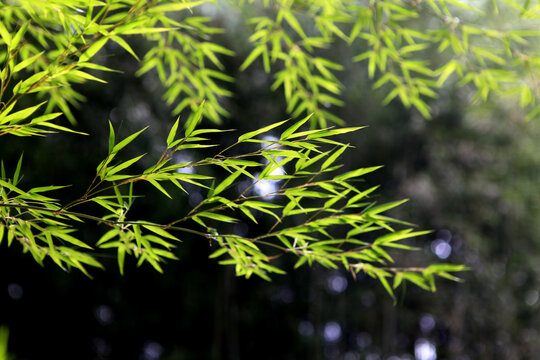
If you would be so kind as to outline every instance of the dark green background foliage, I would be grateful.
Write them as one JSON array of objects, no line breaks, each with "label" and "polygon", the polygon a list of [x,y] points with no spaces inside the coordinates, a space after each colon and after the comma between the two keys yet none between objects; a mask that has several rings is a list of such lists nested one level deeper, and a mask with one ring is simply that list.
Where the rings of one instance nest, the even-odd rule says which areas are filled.
[{"label": "dark green background foliage", "polygon": [[[469,87],[454,87],[453,78],[441,88],[429,85],[439,93],[436,99],[420,96],[422,103],[408,104],[398,95],[385,106],[381,104],[394,87],[373,90],[373,83],[384,73],[370,81],[368,61],[353,63],[351,57],[371,51],[367,40],[362,43],[333,42],[318,54],[344,66],[334,74],[343,87],[339,94],[344,106],[329,106],[328,111],[351,127],[368,125],[367,129],[335,138],[356,147],[341,157],[344,171],[383,164],[383,168],[362,178],[361,188],[382,187],[372,199],[381,203],[409,198],[409,202],[392,210],[391,215],[435,232],[408,241],[421,249],[415,252],[392,252],[403,266],[424,266],[441,261],[469,266],[471,271],[459,274],[466,282],[437,281],[437,293],[431,294],[409,283],[395,290],[396,304],[378,281],[362,273],[326,269],[317,264],[293,270],[296,258],[282,257],[275,262],[287,275],[273,275],[270,283],[258,278],[236,278],[233,268],[220,266],[208,256],[219,246],[206,238],[185,233],[174,253],[180,260],[162,263],[163,275],[147,266],[137,267],[135,258],[127,257],[123,276],[119,275],[116,252],[95,255],[106,270],[90,269],[93,280],[76,270],[65,272],[48,260],[42,268],[29,255],[3,242],[0,251],[0,323],[10,328],[9,350],[19,359],[338,359],[348,360],[405,359],[432,360],[428,353],[435,348],[437,359],[530,359],[540,352],[539,286],[538,282],[540,194],[537,187],[540,174],[539,127],[537,120],[524,122],[525,115],[535,111],[534,101],[520,94],[524,112],[511,100],[487,97],[485,103],[471,105],[471,97],[483,98],[481,81]],[[72,185],[57,195],[61,201],[71,201],[84,192],[108,150],[109,119],[119,139],[150,126],[123,155],[122,161],[144,153],[150,154],[135,166],[140,172],[154,163],[173,124],[171,113],[179,103],[164,103],[162,96],[171,85],[162,83],[155,69],[137,78],[139,63],[112,41],[99,54],[99,64],[124,72],[99,74],[107,83],[88,82],[72,87],[87,98],[78,108],[71,108],[77,124],[72,127],[91,136],[61,133],[40,137],[0,136],[0,154],[9,173],[16,167],[20,154],[24,152],[21,186]],[[222,145],[232,144],[240,134],[269,125],[291,116],[282,92],[270,90],[275,80],[265,69],[264,61],[259,58],[243,71],[239,70],[252,49],[247,40],[255,31],[241,20],[265,9],[245,6],[244,15],[235,7],[221,3],[220,12],[208,7],[193,10],[212,17],[210,25],[227,29],[210,40],[238,53],[234,56],[220,56],[221,70],[235,81],[219,83],[231,94],[218,102],[229,115],[220,117],[221,125],[211,124],[209,113],[201,126],[240,130],[218,134],[214,140]],[[166,223],[177,214],[185,214],[207,195],[196,186],[185,185],[189,194],[176,192],[173,201],[162,195],[149,184],[140,184],[140,195],[130,213],[134,219],[149,218],[157,223]],[[274,224],[270,219],[258,218],[259,224],[249,223],[247,216],[241,224],[231,224],[219,230],[253,237]],[[88,222],[80,225],[77,234],[84,243],[93,244],[111,227],[102,223]],[[423,16],[419,20],[405,18],[404,23],[421,31],[431,26],[428,10],[409,4]],[[192,149],[182,154],[181,162],[215,155],[213,149]],[[441,66],[448,60],[432,45],[421,55]],[[154,45],[132,37],[129,44],[140,57]],[[494,50],[496,34],[484,34],[474,40]],[[514,51],[528,50],[532,60],[536,52],[532,39],[527,49],[513,47]],[[86,204],[78,210],[93,213],[98,206]],[[464,61],[473,73],[482,62]],[[431,121],[424,118],[423,103],[430,106]],[[505,90],[489,82],[494,92]],[[535,19],[523,9],[524,19]],[[306,113],[319,110],[319,103]],[[534,75],[535,61],[528,70]],[[185,110],[180,117],[193,116]],[[423,75],[440,77],[441,73]],[[494,67],[505,67],[496,61]]]}]

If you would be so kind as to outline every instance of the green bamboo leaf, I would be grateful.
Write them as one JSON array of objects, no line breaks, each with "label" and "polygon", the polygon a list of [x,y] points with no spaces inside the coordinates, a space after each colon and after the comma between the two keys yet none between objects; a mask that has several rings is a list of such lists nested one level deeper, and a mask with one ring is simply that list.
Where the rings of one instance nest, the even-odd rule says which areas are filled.
[{"label": "green bamboo leaf", "polygon": [[144,156],[144,154],[139,156],[138,156],[122,163],[118,165],[108,169],[106,172],[105,180],[110,180],[110,177],[115,174],[125,169],[130,166],[136,162]]},{"label": "green bamboo leaf", "polygon": [[35,187],[29,190],[28,193],[30,194],[34,194],[44,192],[52,191],[68,187],[69,186],[45,186],[41,187]]},{"label": "green bamboo leaf", "polygon": [[0,22],[0,36],[9,48],[11,48],[12,37],[11,37],[10,33],[3,23],[4,22]]},{"label": "green bamboo leaf", "polygon": [[219,184],[213,191],[211,196],[215,196],[222,192],[223,191],[228,187],[237,179],[239,175],[243,173],[243,171],[241,171],[245,169],[245,165],[243,168],[242,166],[242,170],[238,170],[233,173],[230,175]]},{"label": "green bamboo leaf", "polygon": [[452,264],[433,264],[428,266],[425,270],[425,272],[432,273],[445,272],[454,272],[467,271],[471,269],[465,266],[466,265]]},{"label": "green bamboo leaf", "polygon": [[161,14],[165,12],[171,12],[180,11],[188,9],[191,10],[191,8],[198,6],[207,2],[208,1],[190,1],[188,2],[184,1],[180,3],[172,3],[154,6],[150,7],[147,11],[150,13]]},{"label": "green bamboo leaf", "polygon": [[119,235],[120,231],[116,228],[110,230],[101,237],[96,244],[96,246],[99,246],[107,242],[113,238]]},{"label": "green bamboo leaf", "polygon": [[115,143],[115,134],[114,129],[110,120],[109,121],[109,127],[110,133],[109,131],[108,148],[108,153],[111,153]]},{"label": "green bamboo leaf", "polygon": [[349,146],[349,144],[348,144],[341,147],[337,150],[323,163],[321,167],[321,171],[326,169],[336,161],[341,155]]},{"label": "green bamboo leaf", "polygon": [[168,193],[159,183],[159,182],[151,178],[147,177],[146,176],[146,180],[149,182],[157,189],[165,195],[170,199],[172,199],[172,198]]},{"label": "green bamboo leaf", "polygon": [[65,231],[60,229],[56,230],[52,228],[47,229],[50,231],[52,235],[65,241],[76,246],[88,249],[92,249],[92,247],[91,247],[80,240],[64,232]]},{"label": "green bamboo leaf", "polygon": [[217,133],[225,132],[234,131],[233,129],[228,129],[224,130],[218,129],[196,129],[198,130],[194,130],[191,134],[191,136],[195,136],[200,134]]},{"label": "green bamboo leaf", "polygon": [[23,154],[22,153],[17,164],[15,172],[13,178],[13,185],[15,185],[16,186],[18,182],[21,169],[22,162],[23,158]]},{"label": "green bamboo leaf", "polygon": [[203,112],[205,108],[205,105],[206,101],[204,100],[198,107],[194,114],[193,112],[190,117],[188,119],[186,124],[185,137],[189,137],[193,132],[193,131],[198,124],[199,124],[202,119]]},{"label": "green bamboo leaf", "polygon": [[343,181],[348,179],[355,178],[359,177],[376,170],[382,168],[382,166],[373,166],[375,167],[362,168],[354,170],[351,171],[335,177],[334,180],[337,181]]},{"label": "green bamboo leaf", "polygon": [[8,115],[4,117],[0,114],[0,125],[5,123],[14,124],[20,122],[21,120],[25,120],[29,117],[38,109],[48,101],[44,101],[36,105],[16,112],[12,114]]},{"label": "green bamboo leaf", "polygon": [[66,259],[70,262],[72,266],[74,266],[83,272],[86,276],[91,277],[81,263],[95,267],[102,268],[103,270],[103,265],[101,264],[95,259],[91,256],[68,247],[61,246],[57,248],[61,253],[65,253],[68,255]]},{"label": "green bamboo leaf", "polygon": [[379,245],[384,246],[389,243],[413,237],[425,235],[430,233],[433,231],[422,231],[412,232],[411,233],[412,229],[405,229],[407,230],[402,230],[391,233],[379,237],[372,243],[375,245]]},{"label": "green bamboo leaf", "polygon": [[283,275],[286,274],[286,271],[265,263],[260,263],[259,266],[260,267],[269,272]]},{"label": "green bamboo leaf", "polygon": [[19,44],[26,32],[30,24],[30,21],[27,21],[21,26],[15,35],[12,39],[11,44],[10,46],[13,48],[17,48]]},{"label": "green bamboo leaf", "polygon": [[418,274],[411,272],[403,272],[403,278],[411,282],[421,288],[427,291],[430,291],[430,288],[423,277]]},{"label": "green bamboo leaf", "polygon": [[399,272],[400,273],[396,273],[394,277],[393,288],[394,289],[396,289],[401,283],[403,279],[403,273]]},{"label": "green bamboo leaf", "polygon": [[124,273],[125,255],[125,249],[123,245],[119,245],[117,249],[117,258],[120,274],[123,275]]},{"label": "green bamboo leaf", "polygon": [[282,125],[283,124],[289,120],[285,120],[270,125],[262,128],[242,135],[238,138],[238,142],[241,142],[254,137],[260,134],[265,133],[272,129]]},{"label": "green bamboo leaf", "polygon": [[122,38],[118,36],[111,36],[110,39],[117,43],[119,45],[123,48],[129,53],[138,61],[140,61],[139,57],[137,56],[129,44]]},{"label": "green bamboo leaf", "polygon": [[13,93],[16,94],[23,94],[28,91],[29,91],[31,87],[35,85],[36,83],[41,82],[48,78],[49,74],[48,70],[44,70],[34,74],[28,78],[23,81],[21,81],[15,85],[13,89]]},{"label": "green bamboo leaf", "polygon": [[79,58],[79,62],[86,62],[92,58],[97,52],[103,48],[109,39],[110,38],[104,37],[102,37],[91,45]]},{"label": "green bamboo leaf", "polygon": [[209,258],[216,258],[224,254],[228,251],[228,249],[224,247],[222,247],[215,251],[211,254],[210,253]]},{"label": "green bamboo leaf", "polygon": [[13,69],[13,73],[16,73],[24,69],[29,66],[42,56],[45,51],[41,51],[41,52],[29,58],[27,58],[22,61],[16,65],[15,65]]},{"label": "green bamboo leaf", "polygon": [[[143,247],[143,240],[142,235],[140,230],[140,226],[136,224],[135,223],[132,227],[136,242],[139,249]],[[147,247],[145,246],[144,246],[145,248]]]},{"label": "green bamboo leaf", "polygon": [[141,130],[129,136],[123,140],[119,143],[114,146],[111,152],[112,153],[116,153],[119,151],[131,142],[137,137],[144,131],[149,127],[146,127]]},{"label": "green bamboo leaf", "polygon": [[[160,245],[168,249],[171,249],[176,247],[176,246],[157,236],[149,234],[145,234],[145,239],[153,243],[159,244]],[[153,248],[154,253],[155,253],[160,256],[164,256],[171,259],[170,255],[161,255],[159,252],[160,248]]]},{"label": "green bamboo leaf", "polygon": [[0,180],[0,186],[4,187],[21,195],[26,195],[26,193],[15,186],[3,180]]},{"label": "green bamboo leaf", "polygon": [[107,83],[106,81],[98,78],[92,75],[82,71],[78,70],[71,70],[69,73],[70,77],[78,78],[82,79],[91,80],[103,83]]},{"label": "green bamboo leaf", "polygon": [[203,212],[199,213],[198,212],[197,217],[203,217],[208,218],[219,221],[229,223],[233,223],[238,221],[237,219],[221,214],[205,211]]},{"label": "green bamboo leaf", "polygon": [[252,51],[241,65],[239,69],[242,71],[246,69],[252,63],[256,60],[256,58],[260,56],[266,49],[266,45],[262,44],[253,49],[253,51]]},{"label": "green bamboo leaf", "polygon": [[408,201],[408,199],[404,199],[404,200],[397,201],[384,204],[370,208],[366,213],[370,215],[374,215],[383,212],[387,211],[400,205]]},{"label": "green bamboo leaf", "polygon": [[300,268],[299,267],[301,266],[307,262],[308,262],[309,258],[307,256],[304,256],[300,257],[296,263],[295,262],[294,269]]},{"label": "green bamboo leaf", "polygon": [[172,127],[168,135],[167,140],[167,145],[170,149],[171,145],[171,144],[174,140],[176,136],[177,129],[179,124],[179,118],[180,120],[179,116],[176,121]]},{"label": "green bamboo leaf", "polygon": [[178,241],[182,241],[176,237],[165,230],[163,228],[156,225],[141,225],[145,228],[149,230],[162,237]]},{"label": "green bamboo leaf", "polygon": [[385,289],[392,298],[394,301],[395,304],[396,299],[392,289],[387,280],[384,274],[383,275],[380,271],[376,271],[375,273],[377,277]]},{"label": "green bamboo leaf", "polygon": [[295,31],[303,40],[307,37],[300,24],[296,18],[294,16],[291,11],[284,9],[280,11],[287,22]]},{"label": "green bamboo leaf", "polygon": [[172,30],[176,30],[174,28],[158,27],[130,27],[132,28],[117,30],[116,33],[119,34],[125,35],[150,34],[168,32]]},{"label": "green bamboo leaf", "polygon": [[[267,208],[281,208],[282,206],[275,204],[266,203],[255,201],[246,201],[241,205],[249,207],[268,214],[274,217],[278,222],[281,221],[280,217],[272,211]],[[257,222],[253,217],[252,219],[256,224]],[[241,208],[241,210],[246,210],[247,212],[247,209]],[[272,205],[270,206],[265,206],[267,205]]]},{"label": "green bamboo leaf", "polygon": [[294,132],[304,124],[311,118],[313,114],[309,114],[309,115],[294,124],[287,129],[282,133],[280,138],[281,140],[285,140],[289,138]]},{"label": "green bamboo leaf", "polygon": [[365,128],[365,126],[361,126],[363,127],[355,127],[343,128],[339,129],[322,131],[316,132],[307,136],[307,139],[316,139],[316,138],[332,136],[356,131]]},{"label": "green bamboo leaf", "polygon": [[56,118],[63,114],[60,112],[54,112],[56,113],[45,114],[40,116],[33,119],[32,118],[31,124],[40,124],[43,122],[47,122]]},{"label": "green bamboo leaf", "polygon": [[245,207],[241,206],[240,209],[242,212],[256,224],[258,224],[257,220],[255,218],[251,212],[250,210]]},{"label": "green bamboo leaf", "polygon": [[306,158],[306,156],[302,153],[297,151],[291,150],[267,150],[263,152],[263,155],[268,155],[274,157],[295,158]]},{"label": "green bamboo leaf", "polygon": [[81,132],[70,129],[66,127],[62,126],[52,123],[45,121],[40,121],[39,125],[42,126],[48,127],[62,131],[76,134],[83,135],[90,135],[87,133]]}]

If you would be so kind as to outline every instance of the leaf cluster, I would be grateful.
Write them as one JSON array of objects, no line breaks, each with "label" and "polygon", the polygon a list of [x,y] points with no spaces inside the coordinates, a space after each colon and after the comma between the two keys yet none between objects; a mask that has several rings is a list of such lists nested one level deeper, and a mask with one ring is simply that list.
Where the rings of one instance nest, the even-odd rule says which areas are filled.
[{"label": "leaf cluster", "polygon": [[[215,147],[209,134],[220,135],[224,130],[198,128],[205,117],[215,122],[228,114],[218,99],[233,95],[220,84],[234,79],[225,74],[220,57],[235,55],[232,51],[211,41],[211,35],[222,31],[209,25],[209,19],[195,15],[194,8],[209,1],[48,1],[21,0],[0,5],[0,102],[0,135],[43,136],[54,130],[76,132],[55,122],[62,114],[74,124],[75,120],[70,108],[85,99],[72,85],[90,81],[104,82],[95,71],[116,71],[102,64],[100,57],[113,42],[139,60],[128,40],[134,35],[148,42],[149,50],[142,58],[139,73],[155,72],[167,89],[164,96],[168,104],[175,104],[174,113],[190,112],[183,127],[178,119],[172,126],[165,142],[165,149],[153,164],[141,171],[143,153],[124,161],[119,154],[143,133],[143,129],[120,140],[109,122],[108,153],[96,168],[95,176],[81,196],[65,204],[52,196],[51,192],[61,190],[62,186],[24,187],[20,184],[22,156],[12,176],[2,166],[0,180],[0,242],[19,245],[42,265],[47,257],[64,270],[76,268],[88,275],[88,269],[104,267],[94,254],[102,250],[115,252],[120,272],[124,272],[126,257],[134,257],[139,265],[147,263],[161,273],[164,261],[177,258],[174,251],[184,233],[195,234],[217,248],[209,257],[220,258],[221,264],[234,266],[238,275],[248,277],[255,275],[268,280],[271,273],[284,273],[278,258],[285,255],[296,257],[296,267],[315,264],[330,268],[342,266],[355,276],[361,271],[379,280],[389,293],[406,280],[428,290],[435,290],[434,275],[456,280],[450,272],[465,270],[461,265],[433,265],[426,268],[395,267],[392,249],[407,251],[415,249],[403,241],[428,233],[413,230],[412,225],[389,217],[386,213],[404,201],[378,205],[369,197],[377,188],[361,189],[361,177],[380,167],[369,167],[340,172],[339,158],[352,146],[335,140],[335,136],[356,131],[359,127],[330,127],[327,122],[342,124],[341,120],[322,107],[343,104],[338,98],[342,85],[333,73],[343,66],[315,54],[316,49],[327,47],[337,37],[349,42],[357,38],[366,39],[377,55],[367,55],[370,75],[375,73],[374,67],[387,74],[394,74],[380,59],[391,59],[405,64],[400,66],[405,90],[411,104],[427,115],[420,95],[427,95],[433,83],[407,75],[413,71],[429,76],[428,71],[420,70],[424,64],[404,59],[406,54],[423,50],[424,45],[410,43],[415,36],[402,34],[399,39],[386,30],[387,40],[378,32],[382,20],[369,23],[368,18],[384,18],[394,25],[415,15],[389,0],[363,7],[352,1],[272,2],[272,15],[251,19],[256,28],[250,40],[256,45],[240,67],[244,69],[261,57],[266,71],[271,71],[271,65],[280,63],[283,67],[276,72],[273,88],[283,87],[289,110],[294,118],[307,114],[302,120],[278,122],[239,136],[235,142],[204,159],[182,163],[175,162],[175,155],[185,150]],[[132,217],[130,211],[139,196],[140,182],[149,184],[161,195],[172,198],[189,184],[207,193],[205,199],[185,214],[164,224]],[[268,218],[273,224],[250,237],[231,232],[225,224],[245,221],[259,224],[261,216]],[[108,229],[95,243],[87,244],[77,234],[78,225],[89,220]],[[254,189],[263,182],[273,182],[279,186],[267,194],[257,194]],[[314,22],[320,34],[314,37],[305,30],[304,20]],[[276,139],[261,138],[262,134],[276,130],[291,121]],[[100,210],[93,213],[77,210],[88,204],[97,205]],[[202,169],[209,167],[224,175],[207,175]],[[250,185],[240,192],[235,185],[246,180]],[[370,31],[380,38],[376,41],[365,35]],[[395,45],[402,40],[410,44],[398,49]],[[235,152],[242,145],[253,150]],[[340,24],[353,26],[348,33]],[[262,8],[270,8],[270,1],[265,1]],[[376,11],[368,16],[361,11]],[[356,12],[363,14],[357,21]]]}]

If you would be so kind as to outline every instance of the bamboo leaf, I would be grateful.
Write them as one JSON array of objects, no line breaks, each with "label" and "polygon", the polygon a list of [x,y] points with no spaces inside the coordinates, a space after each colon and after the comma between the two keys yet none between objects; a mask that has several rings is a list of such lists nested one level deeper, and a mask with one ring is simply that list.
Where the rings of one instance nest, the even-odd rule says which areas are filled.
[{"label": "bamboo leaf", "polygon": [[[141,130],[129,136],[123,140],[119,143],[114,146],[111,152],[112,153],[116,153],[130,143],[144,131],[149,127],[146,127]],[[113,135],[114,137],[114,132]]]},{"label": "bamboo leaf", "polygon": [[208,1],[190,1],[188,2],[184,1],[180,2],[164,4],[151,7],[148,10],[149,13],[158,13],[171,12],[180,11],[188,9],[190,10],[195,7],[205,3]]},{"label": "bamboo leaf", "polygon": [[125,169],[130,166],[136,162],[144,156],[144,154],[139,156],[138,156],[122,163],[118,165],[108,169],[106,173],[105,180],[109,180],[111,176]]},{"label": "bamboo leaf", "polygon": [[214,190],[211,196],[215,196],[222,192],[223,191],[233,183],[243,171],[245,169],[245,165],[243,168],[242,166],[242,170],[238,170],[230,175],[219,184]]},{"label": "bamboo leaf", "polygon": [[6,123],[14,124],[20,122],[21,120],[25,120],[29,117],[38,109],[47,102],[45,101],[36,105],[16,112],[12,114],[8,115],[4,117],[0,115],[0,125]]},{"label": "bamboo leaf", "polygon": [[168,193],[159,183],[159,182],[151,178],[146,177],[148,178],[145,179],[149,182],[157,189],[165,195],[170,199],[172,199],[172,198]]},{"label": "bamboo leaf", "polygon": [[321,171],[326,169],[336,161],[341,155],[349,146],[348,144],[341,147],[332,154],[321,166]]},{"label": "bamboo leaf", "polygon": [[42,56],[45,51],[42,51],[37,54],[31,57],[25,59],[16,65],[15,65],[13,69],[13,73],[16,73],[24,69],[29,66]]},{"label": "bamboo leaf", "polygon": [[307,136],[307,139],[312,139],[337,135],[343,134],[356,131],[365,127],[349,127],[351,128],[346,128],[331,130],[322,131],[316,132]]},{"label": "bamboo leaf", "polygon": [[364,168],[357,169],[335,177],[334,180],[337,181],[342,181],[350,179],[359,177],[376,170],[382,168],[382,166],[376,166],[372,167]]},{"label": "bamboo leaf", "polygon": [[192,134],[195,127],[199,124],[202,119],[202,115],[205,107],[205,101],[203,101],[199,106],[194,114],[188,118],[187,124],[186,125],[185,136],[188,137]]},{"label": "bamboo leaf", "polygon": [[109,133],[108,148],[108,152],[111,153],[115,143],[115,134],[114,129],[112,125],[111,121],[109,121]]},{"label": "bamboo leaf", "polygon": [[13,177],[13,181],[12,181],[15,186],[16,186],[18,182],[21,169],[22,162],[23,158],[23,154],[22,153],[17,164],[15,172]]},{"label": "bamboo leaf", "polygon": [[179,124],[179,116],[176,121],[170,131],[167,138],[167,145],[170,149],[171,144],[174,140],[176,136],[177,129]]},{"label": "bamboo leaf", "polygon": [[179,241],[181,240],[179,239],[168,232],[162,228],[156,225],[141,225],[145,228],[151,231],[160,236],[174,240]]},{"label": "bamboo leaf", "polygon": [[92,249],[93,248],[78,239],[68,234],[63,232],[63,230],[58,230],[54,231],[54,229],[50,228],[49,231],[51,231],[51,234],[56,237],[61,239],[71,244],[88,249]]},{"label": "bamboo leaf", "polygon": [[11,48],[12,36],[11,38],[10,32],[1,21],[0,24],[0,36],[9,48]]},{"label": "bamboo leaf", "polygon": [[109,39],[106,37],[102,37],[91,45],[80,57],[78,62],[86,62],[92,58],[97,52],[103,48]]},{"label": "bamboo leaf", "polygon": [[395,302],[396,300],[393,291],[386,278],[381,272],[377,271],[376,274],[377,277],[385,289]]},{"label": "bamboo leaf", "polygon": [[313,114],[310,114],[303,119],[297,122],[291,126],[282,133],[280,138],[281,140],[285,140],[287,139],[297,130],[311,118]]},{"label": "bamboo leaf", "polygon": [[256,58],[260,56],[266,48],[266,46],[264,45],[260,45],[256,47],[255,47],[245,60],[241,65],[239,69],[242,71],[246,69],[250,64],[254,62]]},{"label": "bamboo leaf", "polygon": [[221,214],[205,211],[203,212],[199,213],[198,212],[197,217],[203,217],[208,218],[222,222],[230,223],[234,223],[238,221],[237,219]]},{"label": "bamboo leaf", "polygon": [[123,48],[129,53],[138,61],[140,61],[140,60],[131,47],[124,39],[118,36],[111,36],[110,39],[117,43],[119,45]]},{"label": "bamboo leaf", "polygon": [[272,129],[282,125],[283,124],[289,120],[285,120],[267,126],[262,128],[242,135],[238,138],[238,142],[241,142],[254,137],[260,134],[265,133]]},{"label": "bamboo leaf", "polygon": [[215,251],[211,254],[210,253],[209,258],[216,258],[226,253],[227,253],[228,249],[224,247],[222,247]]},{"label": "bamboo leaf", "polygon": [[119,268],[120,274],[123,275],[124,273],[125,255],[125,248],[122,246],[118,246],[117,251],[117,260]]}]

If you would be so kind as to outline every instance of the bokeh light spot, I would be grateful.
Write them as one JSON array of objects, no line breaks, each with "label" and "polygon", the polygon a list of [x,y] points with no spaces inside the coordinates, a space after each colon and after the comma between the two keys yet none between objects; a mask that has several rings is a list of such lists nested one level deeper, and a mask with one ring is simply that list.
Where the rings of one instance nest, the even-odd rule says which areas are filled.
[{"label": "bokeh light spot", "polygon": [[310,321],[304,320],[300,322],[298,326],[298,332],[303,336],[310,336],[313,334],[314,330],[313,324]]},{"label": "bokeh light spot", "polygon": [[536,290],[531,290],[527,292],[525,296],[525,301],[527,305],[532,306],[536,304],[539,298],[539,292]]},{"label": "bokeh light spot", "polygon": [[108,325],[112,322],[113,318],[113,312],[111,308],[109,306],[105,305],[100,305],[95,309],[94,313],[96,318],[101,325]]},{"label": "bokeh light spot", "polygon": [[324,339],[329,342],[334,342],[338,341],[341,336],[342,330],[341,332],[341,327],[336,321],[332,321],[325,324],[323,334]]},{"label": "bokeh light spot", "polygon": [[431,249],[434,254],[441,259],[447,259],[450,255],[452,251],[452,248],[449,243],[444,240],[440,239],[435,239],[431,244]]},{"label": "bokeh light spot", "polygon": [[8,295],[14,300],[20,300],[22,297],[24,292],[22,286],[16,283],[12,283],[7,286]]},{"label": "bokeh light spot", "polygon": [[419,338],[415,343],[415,354],[416,360],[436,360],[437,358],[436,350],[435,345],[428,340],[423,338]]},{"label": "bokeh light spot", "polygon": [[423,333],[428,333],[432,331],[435,327],[436,323],[434,317],[430,314],[425,314],[420,318],[419,322],[420,328]]},{"label": "bokeh light spot", "polygon": [[143,349],[143,353],[141,359],[142,360],[156,360],[160,358],[162,354],[164,349],[163,348],[159,343],[153,341],[149,341],[144,344]]},{"label": "bokeh light spot", "polygon": [[365,332],[360,332],[356,337],[356,343],[360,348],[364,348],[369,347],[372,343],[372,338],[370,334]]},{"label": "bokeh light spot", "polygon": [[348,284],[347,280],[344,276],[340,275],[330,275],[327,281],[327,286],[331,293],[337,294],[341,293],[346,290]]}]

